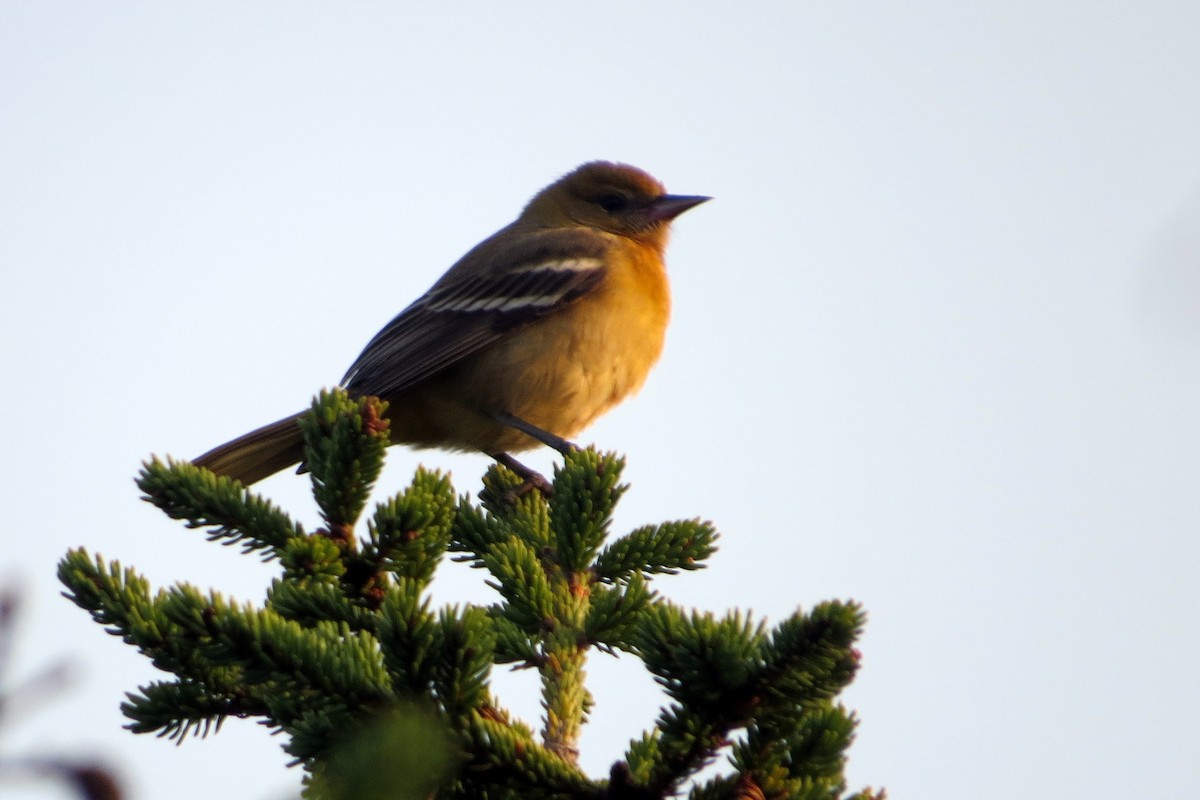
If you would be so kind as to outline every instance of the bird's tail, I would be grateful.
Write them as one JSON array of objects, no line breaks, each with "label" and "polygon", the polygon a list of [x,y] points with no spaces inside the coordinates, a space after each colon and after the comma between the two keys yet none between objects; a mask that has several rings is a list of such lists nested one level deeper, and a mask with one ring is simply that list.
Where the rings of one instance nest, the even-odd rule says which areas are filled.
[{"label": "bird's tail", "polygon": [[300,463],[303,458],[304,444],[298,421],[302,412],[262,427],[236,439],[213,449],[193,460],[195,466],[204,467],[219,475],[224,475],[249,485],[291,466]]}]

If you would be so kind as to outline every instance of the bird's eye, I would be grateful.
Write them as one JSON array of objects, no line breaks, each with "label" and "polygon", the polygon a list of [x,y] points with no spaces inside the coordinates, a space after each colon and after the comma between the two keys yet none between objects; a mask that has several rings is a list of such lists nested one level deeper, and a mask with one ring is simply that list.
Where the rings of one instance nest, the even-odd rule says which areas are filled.
[{"label": "bird's eye", "polygon": [[595,202],[608,213],[615,213],[624,209],[628,206],[629,200],[626,196],[615,192],[603,194],[595,198]]}]

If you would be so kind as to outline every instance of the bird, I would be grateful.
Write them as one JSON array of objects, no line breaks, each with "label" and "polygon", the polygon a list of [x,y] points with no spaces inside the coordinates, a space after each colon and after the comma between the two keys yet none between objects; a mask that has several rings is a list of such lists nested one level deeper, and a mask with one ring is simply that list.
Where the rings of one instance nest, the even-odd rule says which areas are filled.
[{"label": "bird", "polygon": [[[419,297],[380,330],[351,365],[340,385],[352,396],[375,396],[388,402],[389,443],[421,448],[482,452],[515,472],[530,487],[550,493],[549,482],[510,455],[545,445],[565,454],[575,448],[571,440],[595,419],[641,387],[662,352],[670,311],[670,292],[664,257],[670,224],[680,214],[712,198],[706,196],[669,194],[651,174],[627,164],[593,160],[578,167],[534,195],[514,221],[471,249]],[[299,412],[205,452],[192,463],[249,485],[304,460]]]}]

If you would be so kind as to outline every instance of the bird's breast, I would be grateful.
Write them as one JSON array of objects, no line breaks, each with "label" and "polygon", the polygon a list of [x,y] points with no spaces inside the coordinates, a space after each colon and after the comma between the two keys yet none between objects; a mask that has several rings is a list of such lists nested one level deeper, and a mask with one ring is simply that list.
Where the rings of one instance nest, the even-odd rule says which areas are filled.
[{"label": "bird's breast", "polygon": [[569,439],[631,393],[640,388],[661,353],[670,309],[667,277],[659,259],[645,257],[609,270],[602,282],[586,296],[565,308],[550,314],[495,344],[494,357],[477,362],[471,383],[480,387],[480,402],[500,404],[500,409]]}]

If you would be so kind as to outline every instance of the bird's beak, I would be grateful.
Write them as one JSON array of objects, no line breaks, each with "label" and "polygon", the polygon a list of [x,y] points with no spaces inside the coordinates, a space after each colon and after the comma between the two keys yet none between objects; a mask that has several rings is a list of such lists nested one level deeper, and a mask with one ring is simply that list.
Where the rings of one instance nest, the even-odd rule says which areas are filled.
[{"label": "bird's beak", "polygon": [[659,196],[652,200],[647,209],[647,216],[654,221],[670,221],[685,211],[713,198],[706,196],[668,195]]}]

